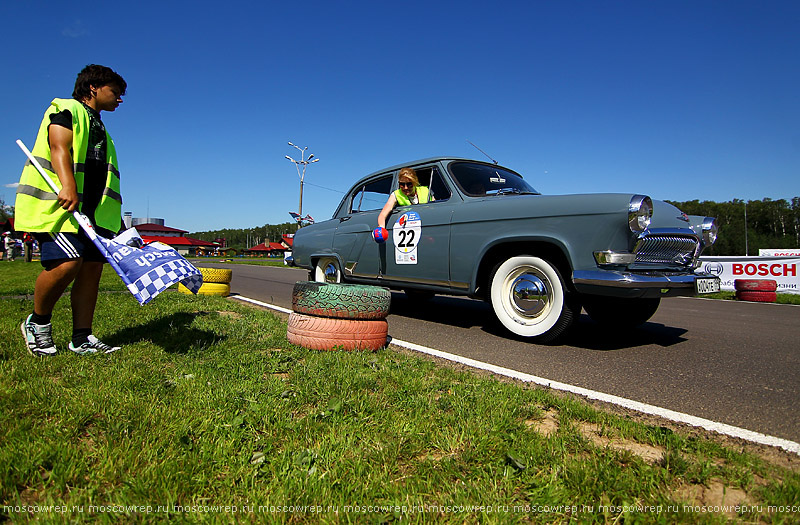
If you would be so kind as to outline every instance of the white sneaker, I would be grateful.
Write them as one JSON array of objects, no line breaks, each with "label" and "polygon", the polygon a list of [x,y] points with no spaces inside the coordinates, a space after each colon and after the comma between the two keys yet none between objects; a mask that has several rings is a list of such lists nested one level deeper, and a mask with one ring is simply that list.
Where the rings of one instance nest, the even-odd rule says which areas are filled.
[{"label": "white sneaker", "polygon": [[52,324],[41,325],[30,322],[32,314],[21,324],[21,329],[22,333],[25,338],[28,349],[31,354],[35,356],[50,356],[56,354],[57,350],[52,339]]},{"label": "white sneaker", "polygon": [[77,347],[75,347],[71,341],[68,346],[71,351],[77,354],[82,355],[94,354],[100,352],[108,354],[121,349],[121,347],[113,347],[102,342],[93,335],[88,335],[88,341]]}]

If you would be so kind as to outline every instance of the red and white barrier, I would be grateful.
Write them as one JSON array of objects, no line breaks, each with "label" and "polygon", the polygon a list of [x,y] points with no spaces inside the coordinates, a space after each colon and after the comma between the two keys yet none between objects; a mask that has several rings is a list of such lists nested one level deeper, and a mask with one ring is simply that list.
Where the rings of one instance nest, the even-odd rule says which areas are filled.
[{"label": "red and white barrier", "polygon": [[777,281],[777,293],[789,293],[800,294],[800,257],[766,256],[702,256],[700,260],[700,270],[721,277],[721,290],[735,291],[734,280],[739,279],[767,279]]}]

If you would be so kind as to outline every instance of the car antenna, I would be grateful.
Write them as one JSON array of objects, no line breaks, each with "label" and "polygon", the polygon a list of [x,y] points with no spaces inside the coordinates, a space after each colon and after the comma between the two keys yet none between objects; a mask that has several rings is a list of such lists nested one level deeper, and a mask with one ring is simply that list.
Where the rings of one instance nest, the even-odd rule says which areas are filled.
[{"label": "car antenna", "polygon": [[471,141],[467,140],[468,143],[474,147],[493,162],[497,166],[498,162],[477,146],[473,143]]}]

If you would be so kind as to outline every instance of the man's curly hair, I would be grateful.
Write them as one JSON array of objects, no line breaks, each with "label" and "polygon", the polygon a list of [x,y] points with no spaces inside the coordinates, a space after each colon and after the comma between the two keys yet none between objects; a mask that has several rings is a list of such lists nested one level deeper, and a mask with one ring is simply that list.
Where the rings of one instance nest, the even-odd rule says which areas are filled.
[{"label": "man's curly hair", "polygon": [[77,76],[73,93],[73,98],[80,101],[91,98],[91,86],[98,88],[107,85],[116,85],[121,91],[120,95],[124,95],[127,87],[127,84],[124,79],[110,68],[101,65],[89,64]]}]

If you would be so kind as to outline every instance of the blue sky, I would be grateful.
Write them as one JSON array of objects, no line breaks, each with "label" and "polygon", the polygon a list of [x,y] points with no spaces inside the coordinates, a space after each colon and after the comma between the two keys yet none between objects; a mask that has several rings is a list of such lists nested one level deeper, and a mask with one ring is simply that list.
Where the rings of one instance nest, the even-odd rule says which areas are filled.
[{"label": "blue sky", "polygon": [[790,199],[800,193],[800,1],[662,1],[266,2],[147,1],[91,4],[17,0],[0,5],[3,80],[0,94],[7,103],[0,128],[0,195],[11,204],[24,158],[14,142],[19,137],[31,147],[42,114],[52,97],[70,97],[77,72],[89,62],[111,66],[128,81],[128,92],[120,109],[103,117],[119,151],[124,207],[136,217],[163,217],[168,225],[190,231],[249,227],[286,222],[298,207],[299,181],[295,167],[284,156],[298,154],[286,141],[307,147],[321,161],[307,168],[303,210],[318,220],[329,218],[352,182],[366,174],[401,162],[441,155],[485,158],[466,141],[474,142],[502,164],[519,172],[541,193],[634,192],[671,200]]}]

